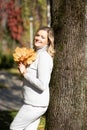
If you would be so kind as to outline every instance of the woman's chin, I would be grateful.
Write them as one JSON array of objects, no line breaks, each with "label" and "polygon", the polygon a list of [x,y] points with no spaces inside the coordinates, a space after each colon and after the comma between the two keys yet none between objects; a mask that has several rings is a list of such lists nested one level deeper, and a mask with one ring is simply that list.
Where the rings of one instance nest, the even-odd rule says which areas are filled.
[{"label": "woman's chin", "polygon": [[36,48],[40,48],[40,45],[39,44],[35,44],[35,46]]}]

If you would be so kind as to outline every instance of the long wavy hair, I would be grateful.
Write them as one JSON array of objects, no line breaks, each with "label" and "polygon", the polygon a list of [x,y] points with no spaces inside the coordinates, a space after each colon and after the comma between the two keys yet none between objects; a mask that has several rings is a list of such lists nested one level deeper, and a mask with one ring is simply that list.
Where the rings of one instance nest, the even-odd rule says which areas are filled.
[{"label": "long wavy hair", "polygon": [[54,33],[52,28],[50,27],[42,27],[38,29],[36,33],[41,30],[43,30],[47,32],[48,42],[48,46],[47,51],[51,56],[53,58],[55,53],[54,44]]}]

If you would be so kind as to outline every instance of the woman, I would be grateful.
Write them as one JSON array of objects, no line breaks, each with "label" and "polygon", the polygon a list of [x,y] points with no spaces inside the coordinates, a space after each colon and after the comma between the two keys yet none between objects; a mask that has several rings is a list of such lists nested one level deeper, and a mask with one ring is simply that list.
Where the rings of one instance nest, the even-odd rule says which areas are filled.
[{"label": "woman", "polygon": [[17,115],[12,123],[10,127],[10,130],[37,130],[40,120],[40,118],[46,111],[48,107],[49,103],[49,84],[51,76],[51,74],[53,67],[54,48],[54,37],[52,28],[48,27],[41,27],[37,32],[34,39],[34,46],[37,53],[37,57],[35,61],[29,66],[27,68],[22,64],[19,65],[19,69],[21,74],[22,74],[24,78],[23,87],[24,91],[23,89],[24,104],[19,111]]}]

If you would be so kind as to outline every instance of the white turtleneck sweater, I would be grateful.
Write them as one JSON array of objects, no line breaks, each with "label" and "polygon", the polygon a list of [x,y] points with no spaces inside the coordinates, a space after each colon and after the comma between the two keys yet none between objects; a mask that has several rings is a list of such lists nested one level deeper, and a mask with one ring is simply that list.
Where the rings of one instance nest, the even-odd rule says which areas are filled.
[{"label": "white turtleneck sweater", "polygon": [[53,60],[51,56],[50,56],[46,50],[47,50],[47,46],[42,47],[44,48],[38,49],[37,54],[37,58],[31,65],[27,67],[27,71],[24,75],[24,92],[23,90],[24,101],[25,103],[30,104],[34,106],[48,106],[49,104],[49,96],[50,98],[49,89],[49,84],[51,76],[51,74],[53,66]]}]

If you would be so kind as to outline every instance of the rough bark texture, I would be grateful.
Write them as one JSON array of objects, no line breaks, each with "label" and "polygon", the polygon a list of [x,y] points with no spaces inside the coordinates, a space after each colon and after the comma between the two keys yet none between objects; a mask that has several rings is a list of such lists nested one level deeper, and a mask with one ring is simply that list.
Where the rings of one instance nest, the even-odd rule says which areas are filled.
[{"label": "rough bark texture", "polygon": [[47,117],[46,121],[47,121],[46,129],[49,130],[87,130],[87,44],[85,38],[86,35],[85,30],[85,1],[83,0],[50,0],[51,4],[51,23],[54,30],[55,36],[55,43],[56,53],[54,61],[54,68],[50,85],[51,96],[49,108],[47,112]]}]

